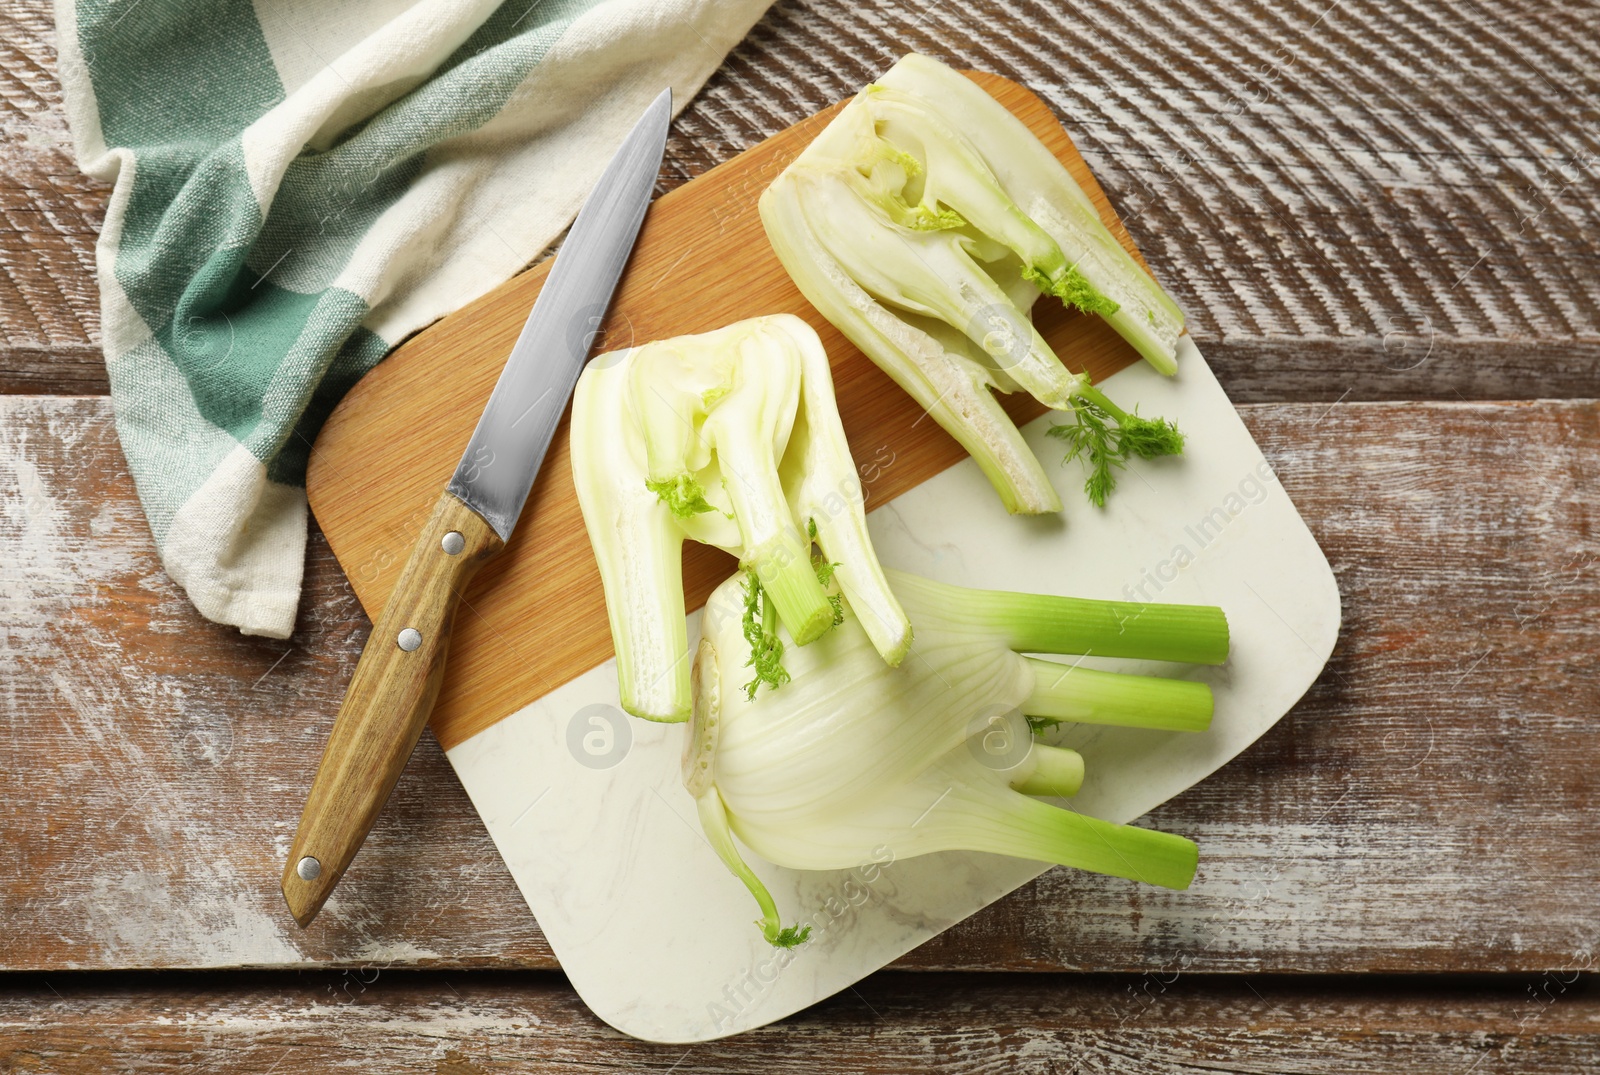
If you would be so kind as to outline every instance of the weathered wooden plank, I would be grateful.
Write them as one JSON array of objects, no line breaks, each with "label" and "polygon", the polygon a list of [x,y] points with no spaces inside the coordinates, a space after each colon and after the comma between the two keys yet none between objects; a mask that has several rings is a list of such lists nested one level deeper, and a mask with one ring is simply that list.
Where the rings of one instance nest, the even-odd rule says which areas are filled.
[{"label": "weathered wooden plank", "polygon": [[737,150],[759,133],[849,92],[899,54],[913,49],[1024,81],[1055,106],[1157,273],[1194,317],[1194,332],[1209,356],[1218,342],[1375,339],[1427,330],[1441,339],[1596,338],[1600,306],[1595,300],[1593,225],[1600,213],[1595,181],[1600,46],[1591,30],[1594,6],[1418,0],[1388,5],[1303,3],[1287,0],[1220,5],[1199,1],[1118,5],[930,4],[917,13],[888,2],[845,5],[816,1],[778,5],[735,52],[678,127],[689,138]]},{"label": "weathered wooden plank", "polygon": [[1268,403],[1287,401],[1347,402],[1432,399],[1456,401],[1494,401],[1593,397],[1600,389],[1600,340],[1460,340],[1395,329],[1391,335],[1347,339],[1233,339],[1202,341],[1204,355],[1235,403]]},{"label": "weathered wooden plank", "polygon": [[68,1075],[122,1071],[260,1075],[287,1071],[436,1072],[442,1075],[592,1071],[729,1072],[1024,1072],[1038,1075],[1361,1072],[1365,1075],[1484,1075],[1533,1072],[1577,1075],[1600,1067],[1600,997],[1577,968],[1546,974],[1474,981],[1251,978],[879,974],[802,1014],[735,1038],[691,1046],[649,1044],[622,1037],[590,1016],[562,977],[552,974],[410,974],[141,976],[32,979],[0,1000],[0,1068]]},{"label": "weathered wooden plank", "polygon": [[98,344],[98,296],[94,272],[94,249],[109,188],[80,174],[74,161],[57,76],[50,0],[25,0],[0,6],[0,392],[105,393],[106,379]]},{"label": "weathered wooden plank", "polygon": [[[1332,561],[1345,599],[1345,632],[1328,671],[1286,721],[1218,775],[1156,812],[1152,824],[1199,839],[1203,866],[1192,891],[1174,894],[1058,869],[907,957],[905,967],[1192,971],[1532,970],[1563,966],[1600,946],[1592,895],[1600,888],[1593,715],[1600,703],[1600,536],[1592,480],[1600,459],[1600,403],[1344,404],[1249,406],[1242,412]],[[366,632],[365,620],[321,538],[313,538],[300,628],[290,644],[248,639],[201,621],[160,571],[114,441],[110,408],[104,400],[13,397],[0,400],[0,700],[9,748],[0,759],[8,859],[0,875],[1,968],[27,969],[339,964],[349,966],[553,966],[551,954],[434,743],[426,739],[343,888],[311,931],[298,932],[283,909],[276,882],[312,770]]]},{"label": "weathered wooden plank", "polygon": [[[1055,107],[1161,278],[1191,314],[1195,336],[1239,401],[1353,398],[1517,398],[1592,396],[1600,368],[1600,40],[1592,30],[1600,4],[1415,0],[1392,4],[1133,0],[1114,6],[985,0],[906,6],[888,1],[780,0],[678,120],[667,152],[667,184],[677,184],[847,94],[909,49],[1025,81]],[[106,190],[80,177],[71,161],[55,83],[48,0],[14,0],[0,15],[0,391],[104,392],[106,383],[91,350],[98,326],[91,254]]]},{"label": "weathered wooden plank", "polygon": [[[6,511],[0,528],[1,690],[11,747],[0,769],[0,787],[13,812],[6,826],[8,856],[0,917],[20,938],[25,922],[38,947],[9,966],[178,966],[297,962],[319,949],[325,958],[350,945],[374,963],[456,958],[456,942],[430,949],[433,940],[485,930],[482,956],[501,949],[515,962],[553,963],[463,793],[430,737],[407,772],[355,869],[369,878],[339,902],[340,929],[299,933],[268,876],[281,867],[315,763],[368,629],[365,618],[320,536],[312,540],[301,619],[291,643],[266,643],[202,621],[161,569],[116,445],[107,400],[0,399],[0,483]],[[455,848],[449,865],[427,853],[436,840]],[[401,911],[387,901],[403,889],[420,901]],[[360,890],[388,892],[374,904]],[[421,923],[455,921],[442,932]]]}]

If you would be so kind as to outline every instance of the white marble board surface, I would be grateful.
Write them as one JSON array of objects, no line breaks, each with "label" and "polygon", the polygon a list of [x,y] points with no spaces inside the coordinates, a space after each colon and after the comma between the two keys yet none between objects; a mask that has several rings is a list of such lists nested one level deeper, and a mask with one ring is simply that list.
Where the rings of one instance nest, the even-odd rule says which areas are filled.
[{"label": "white marble board surface", "polygon": [[[700,836],[694,804],[679,782],[683,727],[629,719],[619,711],[613,661],[608,661],[450,750],[448,756],[575,989],[598,1017],[629,1035],[658,1042],[701,1042],[767,1024],[838,992],[1050,868],[987,854],[953,853],[867,864],[858,870],[814,873],[782,870],[745,853],[776,898],[785,922],[810,921],[813,938],[790,953],[772,950],[754,927],[755,903]],[[1165,379],[1140,362],[1107,381],[1119,404],[1176,420],[1188,438],[1182,458],[1131,464],[1104,511],[1087,505],[1080,465],[1050,466],[1066,509],[1059,517],[1011,517],[969,459],[871,512],[870,529],[883,563],[961,585],[1117,599],[1219,604],[1229,618],[1233,650],[1226,666],[1207,668],[1089,660],[1086,665],[1189,676],[1212,684],[1217,708],[1211,729],[1201,735],[1063,725],[1051,739],[1083,753],[1087,778],[1072,808],[1113,821],[1130,822],[1214,772],[1275,724],[1314,682],[1332,651],[1340,623],[1339,591],[1325,558],[1201,355],[1186,336],[1177,377]],[[1041,460],[1059,459],[1063,445],[1046,437],[1049,415],[1024,428]],[[892,466],[892,452],[883,452],[874,465]],[[698,614],[690,614],[691,652]]]}]

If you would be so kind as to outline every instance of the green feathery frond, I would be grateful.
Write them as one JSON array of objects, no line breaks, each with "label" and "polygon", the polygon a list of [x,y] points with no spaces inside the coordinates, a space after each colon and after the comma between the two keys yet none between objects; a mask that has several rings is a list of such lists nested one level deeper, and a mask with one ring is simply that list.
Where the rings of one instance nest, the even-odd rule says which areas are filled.
[{"label": "green feathery frond", "polygon": [[968,222],[956,211],[946,208],[935,210],[923,204],[912,206],[901,203],[892,210],[896,223],[916,231],[940,231],[966,227]]},{"label": "green feathery frond", "polygon": [[646,487],[666,504],[676,518],[686,519],[698,514],[715,510],[714,506],[705,499],[703,488],[691,474],[680,474],[674,478],[662,480],[646,480]]},{"label": "green feathery frond", "polygon": [[[835,572],[841,564],[834,562],[829,562],[823,559],[819,553],[813,556],[813,564],[819,583],[825,588],[831,584]],[[843,595],[835,592],[828,597],[829,602],[832,607],[834,614],[832,626],[836,627],[844,622]]]},{"label": "green feathery frond", "polygon": [[1171,421],[1159,418],[1147,419],[1134,413],[1125,416],[1120,423],[1121,436],[1120,443],[1124,452],[1145,459],[1181,454],[1184,446],[1184,436]]},{"label": "green feathery frond", "polygon": [[787,949],[794,948],[804,943],[809,939],[811,931],[811,925],[802,926],[798,924],[781,929],[774,934],[770,934],[765,929],[763,933],[764,937],[772,947]]},{"label": "green feathery frond", "polygon": [[1091,502],[1101,508],[1116,485],[1115,470],[1125,466],[1130,455],[1145,459],[1181,454],[1185,439],[1174,423],[1164,419],[1149,419],[1122,410],[1095,388],[1085,386],[1081,394],[1072,400],[1074,423],[1051,426],[1047,434],[1067,443],[1068,449],[1064,462],[1082,458],[1090,470],[1084,489]]},{"label": "green feathery frond", "polygon": [[1022,276],[1042,291],[1058,298],[1069,306],[1086,313],[1110,317],[1120,310],[1120,304],[1104,294],[1074,266],[1068,266],[1060,276],[1053,279],[1031,266],[1022,269]]},{"label": "green feathery frond", "polygon": [[751,655],[746,664],[754,669],[754,678],[744,685],[747,699],[753,700],[763,683],[773,690],[790,681],[790,675],[781,663],[784,649],[782,641],[777,637],[774,624],[775,614],[771,601],[764,592],[754,571],[747,569],[742,627],[744,639],[751,649]]}]

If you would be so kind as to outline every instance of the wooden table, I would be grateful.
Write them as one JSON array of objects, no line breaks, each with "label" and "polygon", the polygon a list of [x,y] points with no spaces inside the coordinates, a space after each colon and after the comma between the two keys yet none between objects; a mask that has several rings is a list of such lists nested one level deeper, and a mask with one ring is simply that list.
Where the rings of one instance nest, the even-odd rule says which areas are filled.
[{"label": "wooden table", "polygon": [[285,913],[276,883],[307,781],[368,626],[325,542],[313,535],[300,625],[290,643],[248,639],[200,620],[160,569],[117,447],[99,347],[92,251],[108,191],[78,174],[69,154],[45,0],[11,0],[0,9],[0,695],[10,739],[1,760],[0,1072],[544,1071],[578,1067],[668,1070],[1231,1071],[1467,1073],[1600,1071],[1600,994],[1589,984],[1599,945],[1600,510],[1594,506],[1600,435],[1600,5],[1457,0],[1050,3],[781,0],[674,125],[663,187],[680,183],[848,92],[911,49],[1030,84],[1060,112],[1335,566],[1345,603],[1345,630],[1328,670],[1289,717],[1241,758],[1149,819],[1202,843],[1200,880],[1182,895],[1056,870],[844,994],[778,1026],[692,1049],[637,1044],[600,1025],[576,1000],[435,743],[425,740],[344,889],[340,911],[302,934]]}]

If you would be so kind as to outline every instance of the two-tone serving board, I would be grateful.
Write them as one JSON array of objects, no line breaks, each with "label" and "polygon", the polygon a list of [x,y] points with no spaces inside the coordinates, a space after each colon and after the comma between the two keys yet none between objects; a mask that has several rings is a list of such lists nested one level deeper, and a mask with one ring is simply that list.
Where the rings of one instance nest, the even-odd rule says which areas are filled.
[{"label": "two-tone serving board", "polygon": [[[748,316],[791,311],[814,325],[830,353],[841,414],[866,489],[873,540],[885,564],[961,584],[1098,597],[1221,604],[1229,617],[1233,656],[1223,668],[1164,668],[1212,684],[1217,717],[1203,735],[1065,726],[1054,737],[1085,755],[1086,780],[1072,808],[1117,822],[1131,821],[1213,772],[1271,727],[1315,680],[1336,640],[1340,598],[1325,559],[1198,351],[1186,342],[1175,379],[1154,374],[1101,322],[1041,301],[1035,312],[1043,334],[1070,365],[1088,368],[1123,406],[1176,419],[1189,438],[1184,457],[1131,466],[1105,511],[1087,505],[1077,464],[1052,470],[1066,510],[1058,517],[1009,518],[979,470],[932,420],[809,307],[769,249],[756,212],[758,194],[824,124],[832,109],[783,132],[655,202],[601,334],[600,349],[714,328]],[[1043,865],[975,853],[898,858],[892,846],[858,870],[798,874],[751,859],[788,920],[812,923],[812,940],[780,956],[760,939],[752,900],[706,845],[678,776],[683,730],[621,715],[601,587],[574,496],[563,424],[512,541],[467,592],[432,726],[574,986],[600,1017],[627,1033],[658,1041],[698,1041],[765,1024],[840,990],[1039,874]],[[353,390],[327,423],[312,456],[308,486],[314,512],[369,613],[379,612],[420,523],[457,460],[546,273],[538,266],[408,341]],[[973,75],[1060,156],[1125,244],[1127,237],[1067,135],[1039,97],[997,76]],[[691,611],[735,566],[722,552],[689,545],[684,570]],[[1032,400],[1011,396],[1011,408],[1041,460],[1060,457]],[[1202,839],[1198,887],[1207,884],[1204,835]],[[359,856],[345,884],[363,884]]]}]

